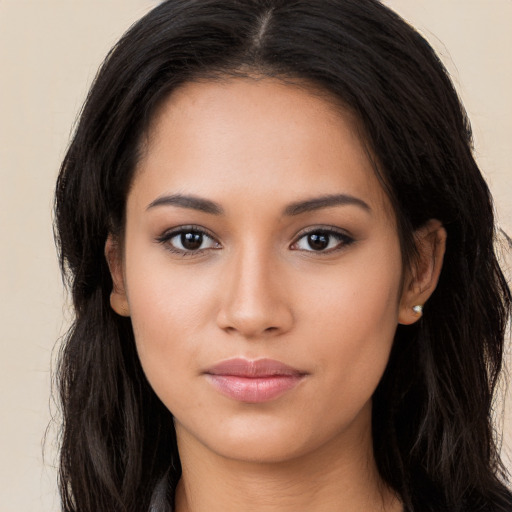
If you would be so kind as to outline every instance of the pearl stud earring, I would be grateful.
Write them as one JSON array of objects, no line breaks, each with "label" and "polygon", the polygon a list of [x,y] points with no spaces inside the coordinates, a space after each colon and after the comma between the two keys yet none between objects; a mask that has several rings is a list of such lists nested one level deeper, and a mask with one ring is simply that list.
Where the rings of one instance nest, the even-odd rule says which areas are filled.
[{"label": "pearl stud earring", "polygon": [[411,309],[418,315],[422,315],[423,311],[423,306],[421,305],[416,305]]}]

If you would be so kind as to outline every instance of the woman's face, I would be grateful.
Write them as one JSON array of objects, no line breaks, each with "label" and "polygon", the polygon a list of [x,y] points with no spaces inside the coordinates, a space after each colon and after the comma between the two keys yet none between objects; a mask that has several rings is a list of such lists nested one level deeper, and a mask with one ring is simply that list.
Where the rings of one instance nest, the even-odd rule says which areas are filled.
[{"label": "woman's face", "polygon": [[116,286],[112,296],[113,308],[131,317],[141,364],[152,387],[174,416],[179,443],[230,458],[257,461],[282,461],[321,450],[344,449],[370,435],[371,397],[385,369],[397,324],[406,308],[411,307],[401,295],[402,261],[394,214],[358,136],[352,118],[327,99],[304,88],[271,80],[234,79],[188,84],[171,94],[155,119],[127,201],[126,230],[120,265],[111,262]]}]

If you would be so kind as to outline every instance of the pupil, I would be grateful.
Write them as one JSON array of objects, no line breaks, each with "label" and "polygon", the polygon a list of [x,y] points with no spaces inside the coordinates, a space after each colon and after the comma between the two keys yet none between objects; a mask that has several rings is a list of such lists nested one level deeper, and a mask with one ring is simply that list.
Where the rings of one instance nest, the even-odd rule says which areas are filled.
[{"label": "pupil", "polygon": [[328,247],[329,243],[329,234],[316,233],[318,234],[310,234],[308,237],[308,243],[311,248],[317,251],[322,250]]},{"label": "pupil", "polygon": [[186,249],[191,250],[195,250],[199,249],[202,244],[203,240],[203,235],[200,233],[188,232],[190,233],[181,233],[181,240],[182,246]]}]

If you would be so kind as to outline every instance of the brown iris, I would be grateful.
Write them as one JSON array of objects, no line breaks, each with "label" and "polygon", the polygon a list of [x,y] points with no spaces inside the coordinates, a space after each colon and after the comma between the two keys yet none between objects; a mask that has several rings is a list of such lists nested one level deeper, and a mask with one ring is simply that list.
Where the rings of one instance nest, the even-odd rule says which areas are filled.
[{"label": "brown iris", "polygon": [[328,247],[330,235],[326,233],[313,233],[308,235],[308,244],[313,250],[318,251],[323,250]]},{"label": "brown iris", "polygon": [[201,246],[203,242],[203,234],[196,232],[181,233],[181,243],[184,248],[191,251],[198,250]]}]

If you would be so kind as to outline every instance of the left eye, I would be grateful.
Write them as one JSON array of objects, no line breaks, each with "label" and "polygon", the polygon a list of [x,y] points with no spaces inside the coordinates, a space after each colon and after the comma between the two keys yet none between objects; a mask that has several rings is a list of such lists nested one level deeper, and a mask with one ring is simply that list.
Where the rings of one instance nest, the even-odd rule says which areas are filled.
[{"label": "left eye", "polygon": [[298,241],[293,244],[292,248],[305,251],[322,252],[330,252],[334,250],[339,249],[343,246],[346,246],[353,242],[353,239],[347,235],[338,232],[326,230],[318,230],[307,233],[298,239]]},{"label": "left eye", "polygon": [[190,229],[186,230],[176,231],[163,236],[160,240],[161,242],[166,244],[171,251],[182,254],[202,251],[202,250],[219,248],[218,242],[204,232],[197,230]]}]

